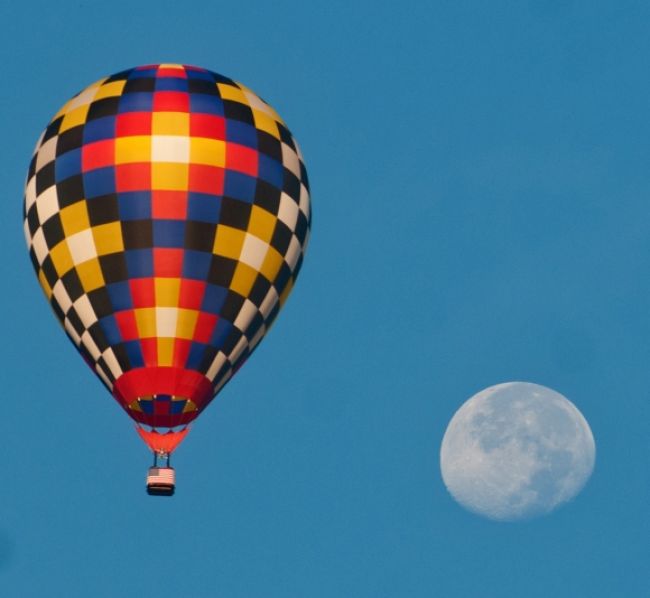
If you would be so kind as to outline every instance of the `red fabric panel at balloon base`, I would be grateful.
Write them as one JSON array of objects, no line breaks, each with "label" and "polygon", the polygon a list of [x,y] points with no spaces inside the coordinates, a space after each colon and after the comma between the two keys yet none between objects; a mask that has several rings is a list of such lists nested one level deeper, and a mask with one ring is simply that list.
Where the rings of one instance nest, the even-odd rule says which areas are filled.
[{"label": "red fabric panel at balloon base", "polygon": [[[137,368],[125,373],[116,381],[113,391],[113,395],[130,416],[140,423],[144,423],[158,427],[173,427],[186,424],[195,419],[211,399],[213,394],[212,385],[206,377],[195,371],[182,368],[157,366],[153,367]],[[143,397],[153,395],[164,395],[178,397],[182,397],[191,401],[196,405],[196,409],[185,413],[173,414],[157,413],[153,419],[150,415],[133,410],[129,406]]]}]

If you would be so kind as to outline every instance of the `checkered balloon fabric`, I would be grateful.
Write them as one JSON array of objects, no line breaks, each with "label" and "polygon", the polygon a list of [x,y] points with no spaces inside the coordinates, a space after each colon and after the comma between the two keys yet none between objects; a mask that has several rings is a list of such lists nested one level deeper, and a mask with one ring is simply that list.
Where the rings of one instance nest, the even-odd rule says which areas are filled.
[{"label": "checkered balloon fabric", "polygon": [[306,171],[298,145],[276,112],[248,88],[216,73],[194,67],[167,64],[134,68],[98,81],[72,98],[55,116],[39,139],[29,170],[24,201],[24,226],[31,259],[43,289],[70,339],[119,402],[136,421],[156,427],[184,425],[196,417],[248,357],[269,328],[289,294],[301,266],[310,228],[310,201]]}]

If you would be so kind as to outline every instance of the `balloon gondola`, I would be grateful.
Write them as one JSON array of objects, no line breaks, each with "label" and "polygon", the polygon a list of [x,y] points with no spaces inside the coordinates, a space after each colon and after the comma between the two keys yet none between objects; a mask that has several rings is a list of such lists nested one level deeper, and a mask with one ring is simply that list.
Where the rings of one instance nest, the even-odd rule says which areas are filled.
[{"label": "balloon gondola", "polygon": [[308,180],[300,149],[284,122],[270,106],[244,85],[205,69],[171,63],[132,68],[100,80],[81,91],[62,107],[40,136],[29,168],[24,199],[24,227],[31,260],[42,288],[70,340],[107,389],[137,425],[139,434],[155,456],[147,480],[147,492],[156,495],[172,495],[176,484],[169,457],[186,435],[189,426],[240,368],[266,334],[290,292],[301,267],[311,222]]}]

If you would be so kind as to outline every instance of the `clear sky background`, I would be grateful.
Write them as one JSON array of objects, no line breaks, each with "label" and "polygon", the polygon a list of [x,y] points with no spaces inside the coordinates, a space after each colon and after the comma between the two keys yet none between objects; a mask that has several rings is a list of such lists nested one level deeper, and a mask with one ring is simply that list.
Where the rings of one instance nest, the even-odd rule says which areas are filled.
[{"label": "clear sky background", "polygon": [[[295,2],[61,1],[3,2],[0,12],[3,81],[0,103],[2,289],[2,439],[0,443],[0,594],[7,598],[82,598],[471,597],[640,597],[650,595],[647,569],[650,531],[648,434],[650,426],[650,7],[646,1],[558,1]],[[313,192],[313,234],[298,284],[273,329],[250,361],[200,418],[174,458],[179,489],[172,499],[148,497],[143,487],[150,456],[124,412],[92,375],[56,323],[31,269],[22,232],[22,188],[33,146],[48,120],[70,96],[104,75],[152,61],[200,65],[243,82],[279,110],[303,148]],[[517,524],[492,523],[462,510],[448,495],[439,475],[439,447],[447,422],[466,399],[487,385],[521,379],[549,386],[571,399],[590,422],[598,448],[595,474],[577,499],[548,517]]]}]

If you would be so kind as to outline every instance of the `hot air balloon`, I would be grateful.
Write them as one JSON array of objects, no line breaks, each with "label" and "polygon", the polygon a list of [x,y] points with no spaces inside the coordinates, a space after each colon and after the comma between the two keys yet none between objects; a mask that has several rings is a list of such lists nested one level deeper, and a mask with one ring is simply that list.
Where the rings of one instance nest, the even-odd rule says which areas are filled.
[{"label": "hot air balloon", "polygon": [[266,334],[292,289],[303,260],[311,221],[309,187],[301,152],[293,136],[274,109],[244,85],[208,70],[173,63],[135,67],[102,79],[77,94],[58,111],[38,140],[28,173],[24,202],[24,229],[31,260],[44,293],[69,338],[118,403],[135,422],[140,435],[155,454],[147,479],[148,494],[172,495],[176,477],[169,458],[194,420],[233,376]]}]

